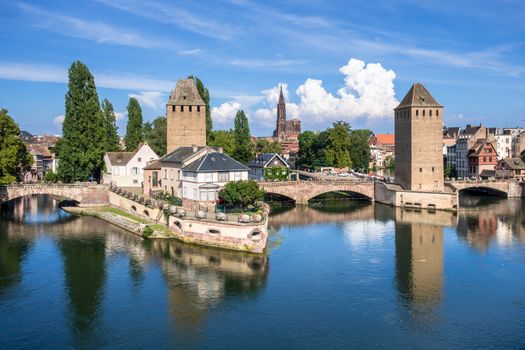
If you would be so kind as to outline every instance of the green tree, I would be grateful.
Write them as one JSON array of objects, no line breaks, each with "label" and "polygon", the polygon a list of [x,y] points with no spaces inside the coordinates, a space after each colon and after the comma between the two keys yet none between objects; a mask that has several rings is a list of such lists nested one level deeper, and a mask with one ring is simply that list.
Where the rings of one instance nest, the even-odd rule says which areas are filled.
[{"label": "green tree", "polygon": [[370,161],[370,149],[368,141],[371,135],[372,135],[372,131],[365,129],[360,129],[358,130],[353,130],[350,135],[350,157],[354,168],[368,170]]},{"label": "green tree", "polygon": [[56,148],[59,159],[58,177],[66,182],[81,181],[99,177],[102,167],[106,143],[106,122],[100,107],[94,79],[87,66],[79,61],[75,61],[69,68],[69,74],[68,91],[65,97],[65,116],[62,128],[63,136]]},{"label": "green tree", "polygon": [[312,131],[305,131],[300,134],[298,138],[299,144],[299,151],[297,163],[297,166],[304,166],[311,167],[314,159],[315,153],[314,145],[316,141],[317,135]]},{"label": "green tree", "polygon": [[128,116],[128,120],[125,138],[124,139],[127,152],[128,151],[133,151],[137,149],[139,145],[143,140],[143,122],[142,111],[139,103],[136,98],[130,97],[127,108]]},{"label": "green tree", "polygon": [[448,164],[445,169],[444,176],[446,178],[456,178],[457,176],[457,172],[455,166],[451,164]]},{"label": "green tree", "polygon": [[165,155],[167,150],[167,119],[163,116],[158,116],[152,123],[148,122],[145,123],[143,128],[144,132],[144,139],[155,152],[160,156]]},{"label": "green tree", "polygon": [[223,148],[224,153],[228,154],[228,155],[232,156],[235,148],[235,133],[231,130],[213,130],[212,133],[209,144],[210,146],[221,147]]},{"label": "green tree", "polygon": [[255,152],[256,154],[267,153],[274,153],[281,154],[282,152],[282,147],[279,141],[273,141],[271,142],[266,139],[258,139],[255,144]]},{"label": "green tree", "polygon": [[333,127],[328,129],[326,143],[323,148],[324,155],[329,166],[341,168],[346,167],[352,167],[352,162],[350,156],[350,126],[348,123],[340,121],[333,124]]},{"label": "green tree", "polygon": [[250,205],[254,205],[258,201],[263,200],[264,195],[264,191],[259,187],[258,183],[252,180],[241,180],[239,181],[232,181],[227,183],[224,188],[219,191],[219,197],[221,201],[228,205],[238,206],[243,207]]},{"label": "green tree", "polygon": [[213,128],[213,122],[211,116],[210,103],[209,90],[204,86],[203,82],[199,78],[192,75],[187,78],[194,80],[198,91],[200,96],[205,104],[206,108],[206,136],[207,144],[209,144],[213,136],[212,132]]},{"label": "green tree", "polygon": [[252,145],[248,120],[243,110],[239,110],[236,115],[234,123],[235,147],[232,157],[238,161],[242,163],[246,163],[253,159]]},{"label": "green tree", "polygon": [[30,170],[33,159],[31,155],[28,152],[26,146],[19,137],[20,133],[19,127],[9,115],[7,109],[0,109],[0,184],[10,184],[19,180],[20,180],[24,172]]},{"label": "green tree", "polygon": [[118,151],[120,148],[120,138],[117,132],[118,128],[116,124],[116,118],[113,107],[112,103],[108,99],[104,98],[101,104],[105,120],[106,136],[106,146],[105,150],[109,152],[114,151]]}]

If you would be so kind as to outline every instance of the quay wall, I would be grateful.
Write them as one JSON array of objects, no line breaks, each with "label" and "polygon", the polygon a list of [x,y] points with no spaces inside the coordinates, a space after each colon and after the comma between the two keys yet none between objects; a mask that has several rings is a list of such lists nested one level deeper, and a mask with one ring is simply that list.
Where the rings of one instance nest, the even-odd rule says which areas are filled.
[{"label": "quay wall", "polygon": [[384,184],[380,182],[375,182],[375,194],[377,202],[403,208],[425,209],[434,210],[457,210],[458,204],[458,193],[438,192],[421,192],[404,190],[398,186]]}]

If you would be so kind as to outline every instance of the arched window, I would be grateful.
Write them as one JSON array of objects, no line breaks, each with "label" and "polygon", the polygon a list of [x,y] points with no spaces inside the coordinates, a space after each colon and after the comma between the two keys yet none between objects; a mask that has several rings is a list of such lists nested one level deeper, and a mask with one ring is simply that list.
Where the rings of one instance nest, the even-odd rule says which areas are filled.
[{"label": "arched window", "polygon": [[416,108],[416,116],[420,115],[419,114],[419,112]]},{"label": "arched window", "polygon": [[425,110],[422,110],[422,115],[425,116]]},{"label": "arched window", "polygon": [[439,110],[436,110],[436,116],[439,116]]}]

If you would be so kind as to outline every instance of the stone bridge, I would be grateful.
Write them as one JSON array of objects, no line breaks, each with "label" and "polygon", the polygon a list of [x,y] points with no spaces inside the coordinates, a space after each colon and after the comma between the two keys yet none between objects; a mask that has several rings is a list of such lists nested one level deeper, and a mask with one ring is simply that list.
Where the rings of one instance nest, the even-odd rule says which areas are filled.
[{"label": "stone bridge", "polygon": [[290,198],[299,204],[307,204],[309,200],[319,195],[331,192],[348,192],[373,201],[374,199],[374,181],[352,181],[306,181],[300,180],[298,181],[272,182],[261,182],[260,185],[266,193],[272,194],[276,194]]},{"label": "stone bridge", "polygon": [[108,188],[107,186],[88,183],[79,183],[75,184],[32,184],[14,185],[0,186],[0,203],[24,196],[38,194],[45,194],[70,199],[79,202],[79,206],[91,206],[108,204]]},{"label": "stone bridge", "polygon": [[524,192],[523,189],[524,183],[513,180],[507,179],[502,179],[500,180],[468,180],[454,181],[446,182],[446,185],[455,191],[460,192],[464,190],[468,190],[485,191],[491,192],[494,194],[509,197],[522,197]]}]

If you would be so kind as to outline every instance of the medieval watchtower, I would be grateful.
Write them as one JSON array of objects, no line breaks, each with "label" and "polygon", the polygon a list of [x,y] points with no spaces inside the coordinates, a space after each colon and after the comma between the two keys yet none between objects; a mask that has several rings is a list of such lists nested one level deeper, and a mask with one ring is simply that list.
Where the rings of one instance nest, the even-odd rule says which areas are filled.
[{"label": "medieval watchtower", "polygon": [[182,79],[177,81],[176,88],[172,92],[169,100],[166,106],[167,126],[167,154],[178,148],[184,146],[206,146],[206,109],[205,104],[200,96],[193,79]]}]

